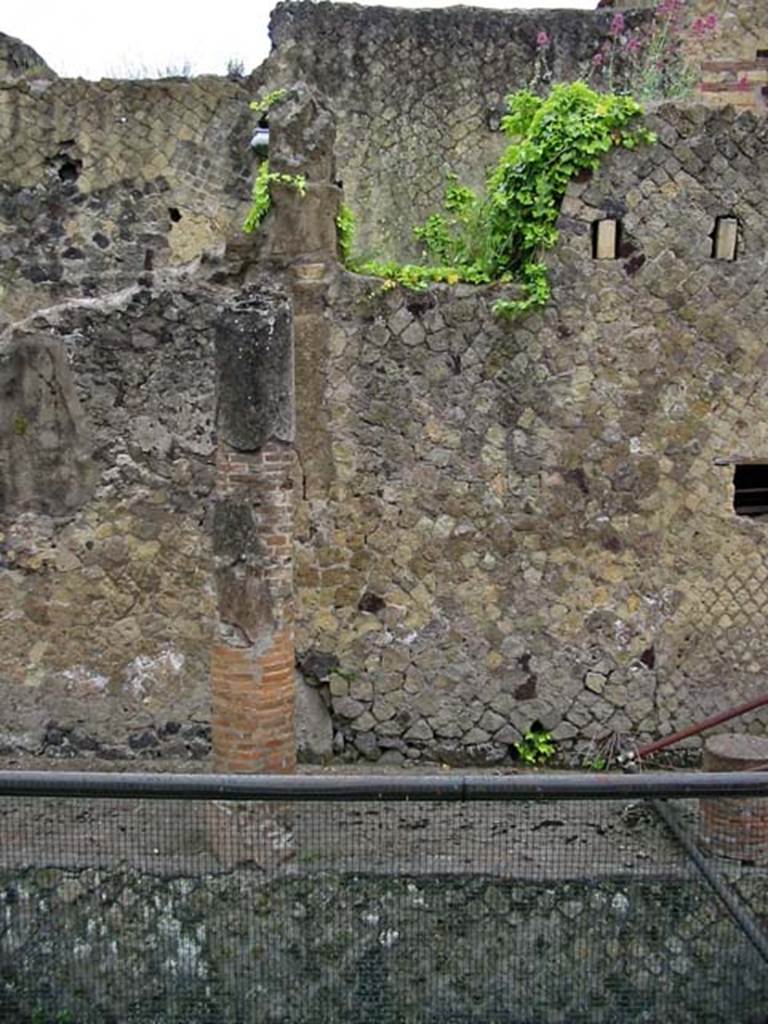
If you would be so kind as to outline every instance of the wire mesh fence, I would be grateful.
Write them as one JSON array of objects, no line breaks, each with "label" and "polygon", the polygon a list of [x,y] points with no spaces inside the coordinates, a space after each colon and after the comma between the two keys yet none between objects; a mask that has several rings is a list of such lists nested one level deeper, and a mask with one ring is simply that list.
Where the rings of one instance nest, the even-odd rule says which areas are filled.
[{"label": "wire mesh fence", "polygon": [[[29,1024],[257,1024],[427,1024],[577,1024],[581,1022],[718,1022],[762,1024],[768,1019],[768,964],[759,943],[742,928],[745,919],[762,935],[768,919],[768,781],[762,775],[674,775],[652,778],[540,777],[223,779],[218,777],[111,776],[73,776],[0,773],[0,1020]],[[738,914],[729,913],[698,866],[658,815],[653,800],[658,798],[735,901]],[[730,829],[727,859],[711,827]]]}]

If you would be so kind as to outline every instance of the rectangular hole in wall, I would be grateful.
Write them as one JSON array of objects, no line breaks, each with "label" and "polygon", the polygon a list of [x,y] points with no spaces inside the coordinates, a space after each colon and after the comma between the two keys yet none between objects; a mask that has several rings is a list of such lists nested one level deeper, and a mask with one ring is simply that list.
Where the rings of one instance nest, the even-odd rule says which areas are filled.
[{"label": "rectangular hole in wall", "polygon": [[620,221],[613,219],[603,219],[592,223],[592,254],[594,260],[617,260],[620,241]]},{"label": "rectangular hole in wall", "polygon": [[713,242],[712,257],[718,260],[735,261],[737,257],[738,237],[738,220],[734,217],[725,216],[717,218],[712,235]]},{"label": "rectangular hole in wall", "polygon": [[756,52],[756,60],[768,60],[768,49],[758,49]]},{"label": "rectangular hole in wall", "polygon": [[768,515],[768,464],[756,463],[736,464],[734,476],[734,509],[737,515],[754,516]]}]

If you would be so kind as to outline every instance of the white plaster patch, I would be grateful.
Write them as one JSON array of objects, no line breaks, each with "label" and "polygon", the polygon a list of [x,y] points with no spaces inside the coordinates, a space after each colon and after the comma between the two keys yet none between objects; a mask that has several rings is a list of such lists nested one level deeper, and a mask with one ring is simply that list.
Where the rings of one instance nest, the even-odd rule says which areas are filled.
[{"label": "white plaster patch", "polygon": [[126,668],[124,686],[135,699],[146,699],[153,688],[157,685],[158,681],[166,681],[178,675],[184,667],[185,655],[169,644],[156,656],[140,655],[133,659]]},{"label": "white plaster patch", "polygon": [[109,682],[108,677],[92,671],[83,665],[78,665],[60,672],[60,677],[64,682],[66,691],[70,696],[83,697],[103,695],[107,689]]}]

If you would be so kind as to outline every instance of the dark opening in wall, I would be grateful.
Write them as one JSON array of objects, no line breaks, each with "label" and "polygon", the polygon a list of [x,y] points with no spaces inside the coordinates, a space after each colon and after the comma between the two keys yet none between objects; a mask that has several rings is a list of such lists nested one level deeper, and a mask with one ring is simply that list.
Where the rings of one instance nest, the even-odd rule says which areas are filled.
[{"label": "dark opening in wall", "polygon": [[768,49],[758,49],[756,52],[756,59],[761,60],[768,59]]},{"label": "dark opening in wall", "polygon": [[179,209],[174,207],[170,207],[168,211],[170,219],[173,223],[177,223],[181,221],[182,215]]},{"label": "dark opening in wall", "polygon": [[735,465],[734,484],[734,509],[737,515],[754,516],[761,516],[768,515],[768,463],[748,463]]},{"label": "dark opening in wall", "polygon": [[270,134],[269,131],[269,124],[267,115],[266,114],[260,118],[256,128],[253,132],[250,144],[253,149],[265,155],[268,150]]},{"label": "dark opening in wall", "polygon": [[712,252],[712,258],[719,260],[736,261],[738,254],[738,219],[732,216],[717,217],[711,237],[713,241]]},{"label": "dark opening in wall", "polygon": [[491,132],[501,132],[502,119],[505,115],[505,109],[493,108],[488,111],[486,115],[486,120],[488,127]]},{"label": "dark opening in wall", "polygon": [[596,260],[614,260],[618,258],[621,236],[621,221],[616,219],[604,219],[593,222],[592,227],[592,257]]},{"label": "dark opening in wall", "polygon": [[58,176],[63,181],[74,181],[78,178],[82,168],[82,161],[65,158],[61,163],[58,170]]}]

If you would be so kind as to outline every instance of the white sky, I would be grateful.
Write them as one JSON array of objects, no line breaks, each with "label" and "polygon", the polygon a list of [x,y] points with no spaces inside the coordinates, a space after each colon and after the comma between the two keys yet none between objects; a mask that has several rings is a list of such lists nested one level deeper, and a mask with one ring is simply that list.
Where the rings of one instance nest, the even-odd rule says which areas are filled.
[{"label": "white sky", "polygon": [[[20,38],[33,47],[59,75],[91,77],[119,76],[144,70],[148,74],[191,63],[194,72],[224,74],[229,60],[242,61],[247,72],[262,61],[269,51],[267,27],[273,0],[131,0],[127,3],[114,0],[2,0],[0,7],[0,31]],[[594,10],[596,0],[478,0],[472,5],[505,9],[561,7]],[[432,8],[452,6],[440,0],[391,0],[390,6]]]}]

